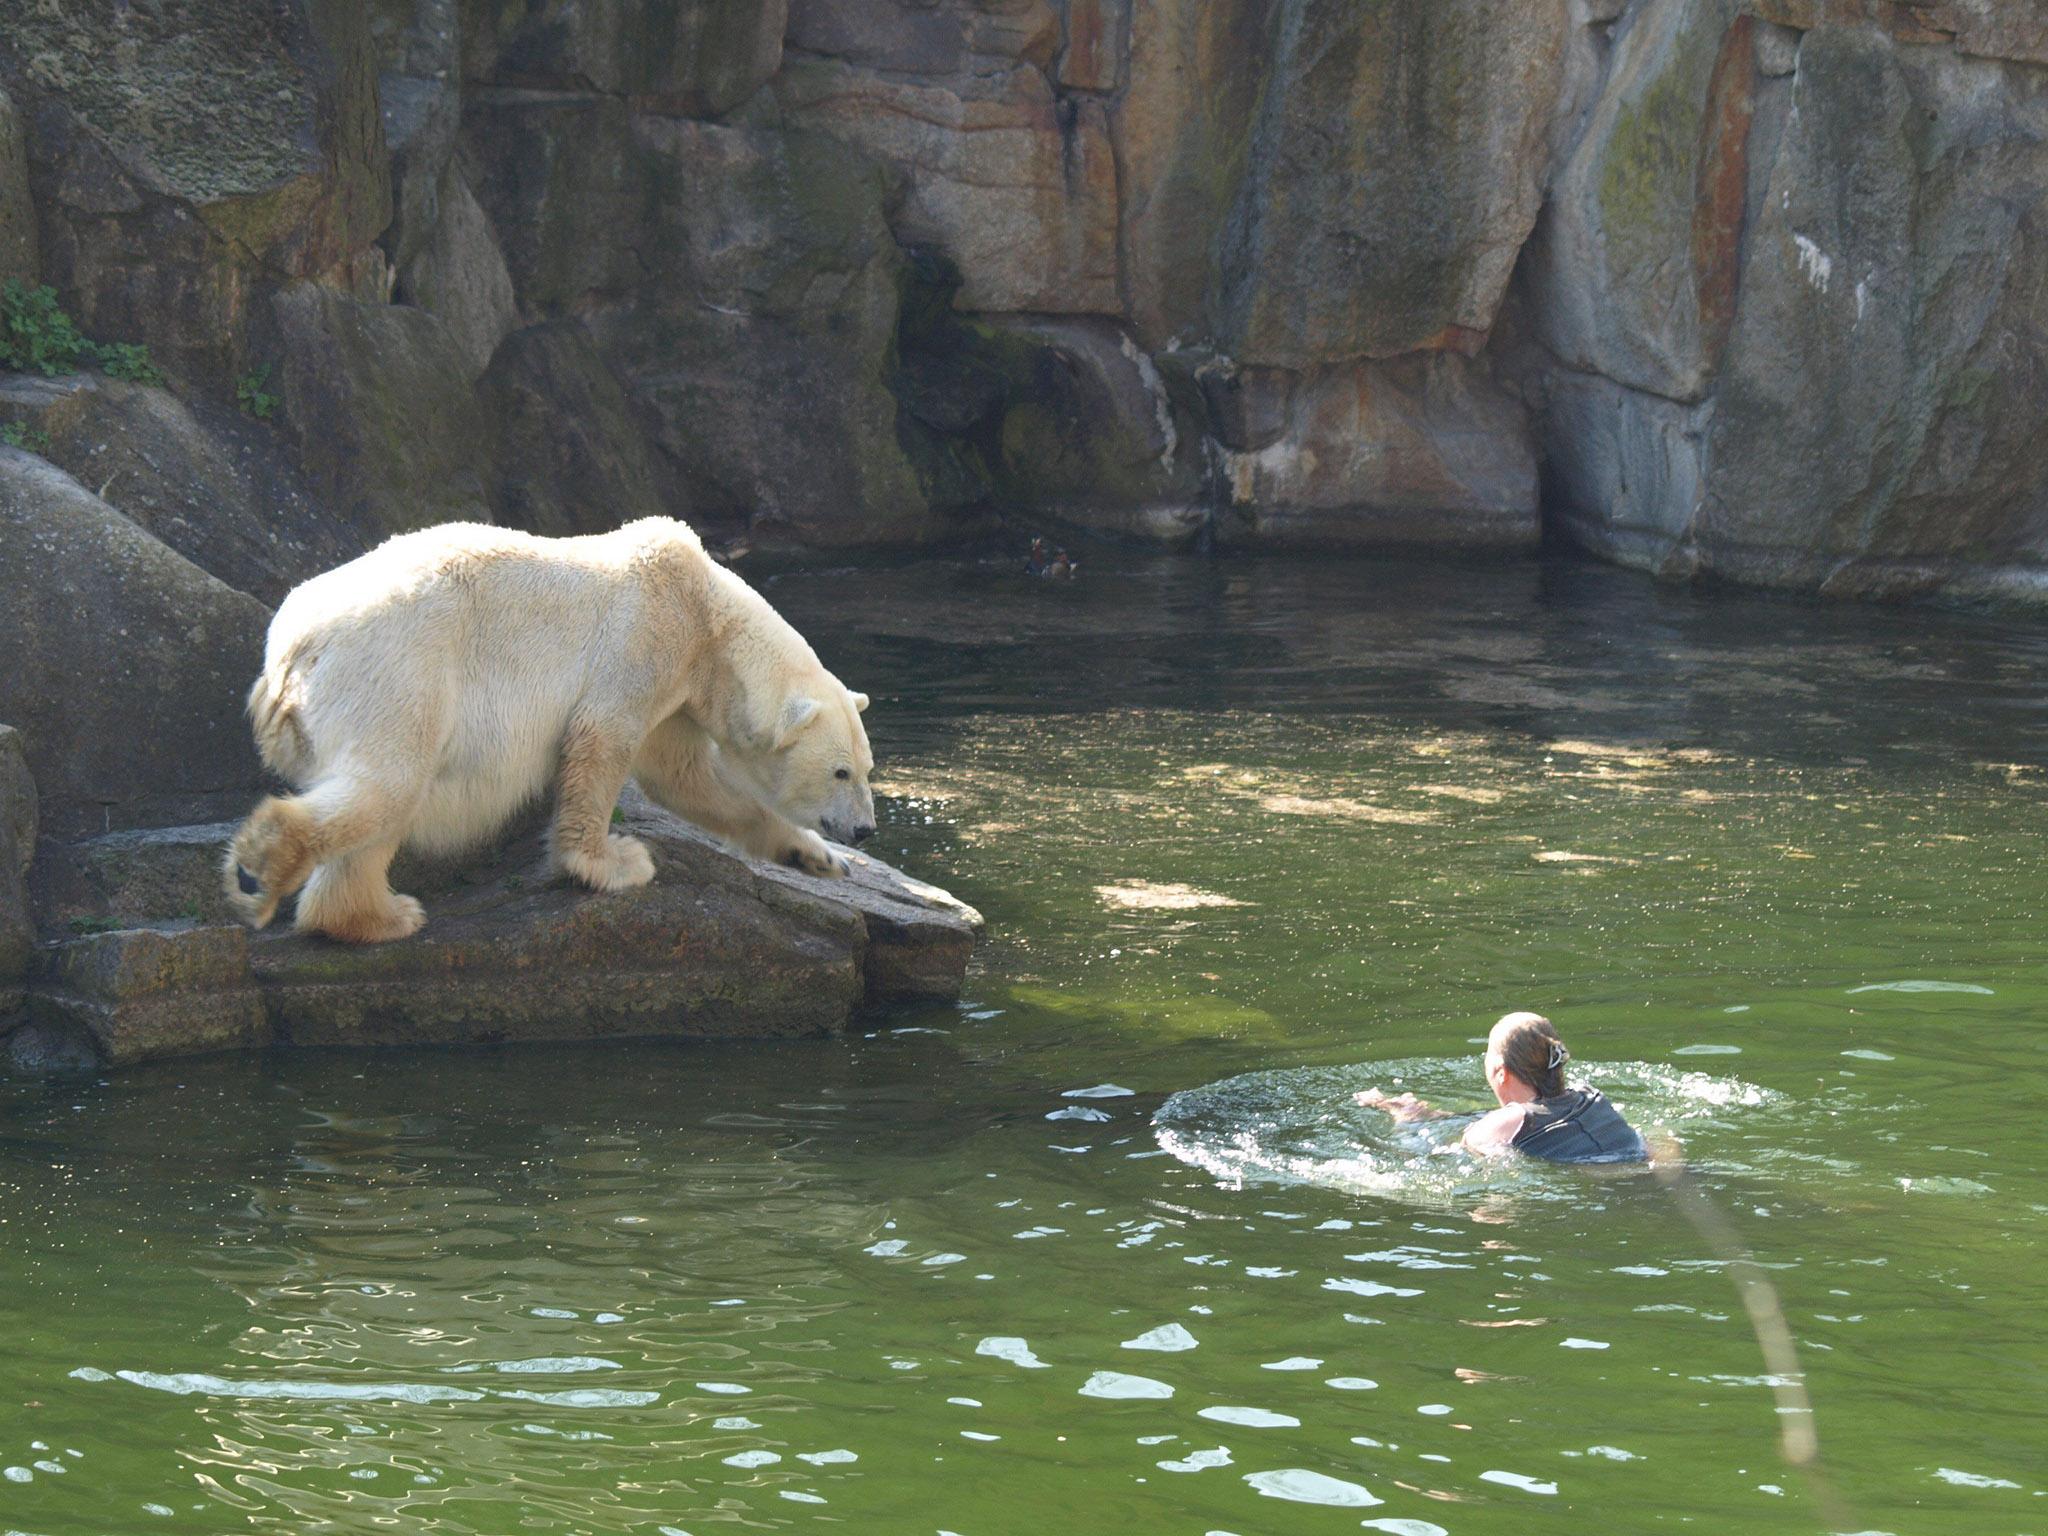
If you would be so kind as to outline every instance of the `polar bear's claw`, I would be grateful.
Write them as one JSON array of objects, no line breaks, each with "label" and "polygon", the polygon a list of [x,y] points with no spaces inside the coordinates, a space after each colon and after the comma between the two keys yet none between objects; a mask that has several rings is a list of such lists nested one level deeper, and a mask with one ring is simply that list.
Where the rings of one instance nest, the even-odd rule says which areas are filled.
[{"label": "polar bear's claw", "polygon": [[818,834],[806,831],[799,834],[797,842],[784,852],[780,861],[790,867],[815,876],[837,878],[848,876],[852,872],[848,861],[833,851]]}]

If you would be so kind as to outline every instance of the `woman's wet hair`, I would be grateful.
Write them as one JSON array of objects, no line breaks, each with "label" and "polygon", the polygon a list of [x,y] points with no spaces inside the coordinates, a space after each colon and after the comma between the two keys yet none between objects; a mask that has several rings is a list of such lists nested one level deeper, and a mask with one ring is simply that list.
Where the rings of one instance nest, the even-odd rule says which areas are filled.
[{"label": "woman's wet hair", "polygon": [[1504,1016],[1494,1027],[1492,1042],[1506,1068],[1533,1089],[1539,1098],[1550,1098],[1565,1091],[1564,1068],[1570,1056],[1551,1020],[1537,1013],[1519,1012]]}]

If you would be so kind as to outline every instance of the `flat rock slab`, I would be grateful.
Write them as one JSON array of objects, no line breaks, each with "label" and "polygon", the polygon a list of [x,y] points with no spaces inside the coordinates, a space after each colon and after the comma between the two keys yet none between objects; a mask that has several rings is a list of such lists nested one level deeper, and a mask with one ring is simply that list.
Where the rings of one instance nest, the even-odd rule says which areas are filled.
[{"label": "flat rock slab", "polygon": [[547,874],[538,825],[526,827],[496,852],[456,867],[399,869],[395,884],[424,900],[429,923],[417,937],[387,945],[352,947],[277,926],[256,935],[222,921],[216,871],[229,824],[117,834],[66,847],[45,844],[37,861],[38,911],[57,933],[30,982],[26,1018],[6,1043],[17,1069],[35,1071],[82,1063],[112,1066],[157,1058],[268,1045],[413,1045],[640,1037],[767,1038],[822,1034],[844,1027],[864,1007],[956,997],[982,923],[978,914],[947,894],[855,853],[852,877],[828,881],[748,860],[629,792],[623,828],[649,844],[658,870],[652,885],[623,894],[595,894]]}]

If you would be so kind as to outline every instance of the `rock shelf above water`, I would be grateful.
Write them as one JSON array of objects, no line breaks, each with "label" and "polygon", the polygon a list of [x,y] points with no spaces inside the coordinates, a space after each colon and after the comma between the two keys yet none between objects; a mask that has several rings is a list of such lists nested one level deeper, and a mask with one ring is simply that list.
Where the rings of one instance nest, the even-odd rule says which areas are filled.
[{"label": "rock shelf above water", "polygon": [[218,892],[218,854],[233,826],[225,824],[123,832],[41,852],[32,874],[33,902],[51,938],[34,958],[23,1008],[0,1020],[12,1066],[31,1072],[127,1065],[158,1058],[277,1045],[426,1045],[663,1036],[694,1039],[775,1038],[831,1033],[871,1006],[956,997],[982,924],[979,914],[949,895],[858,854],[850,879],[822,880],[744,858],[629,792],[625,829],[649,844],[658,869],[654,884],[629,893],[596,895],[547,874],[538,824],[524,829],[496,852],[457,868],[399,868],[393,879],[427,904],[429,924],[415,939],[357,948],[277,927],[254,934],[229,922]]}]

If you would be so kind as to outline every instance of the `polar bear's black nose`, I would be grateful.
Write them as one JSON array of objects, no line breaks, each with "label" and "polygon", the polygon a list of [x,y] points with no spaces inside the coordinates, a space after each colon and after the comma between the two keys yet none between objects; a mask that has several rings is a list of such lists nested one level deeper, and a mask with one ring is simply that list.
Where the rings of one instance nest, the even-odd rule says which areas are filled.
[{"label": "polar bear's black nose", "polygon": [[874,835],[876,828],[873,823],[863,823],[855,827],[852,831],[852,843],[857,846],[865,842]]}]

